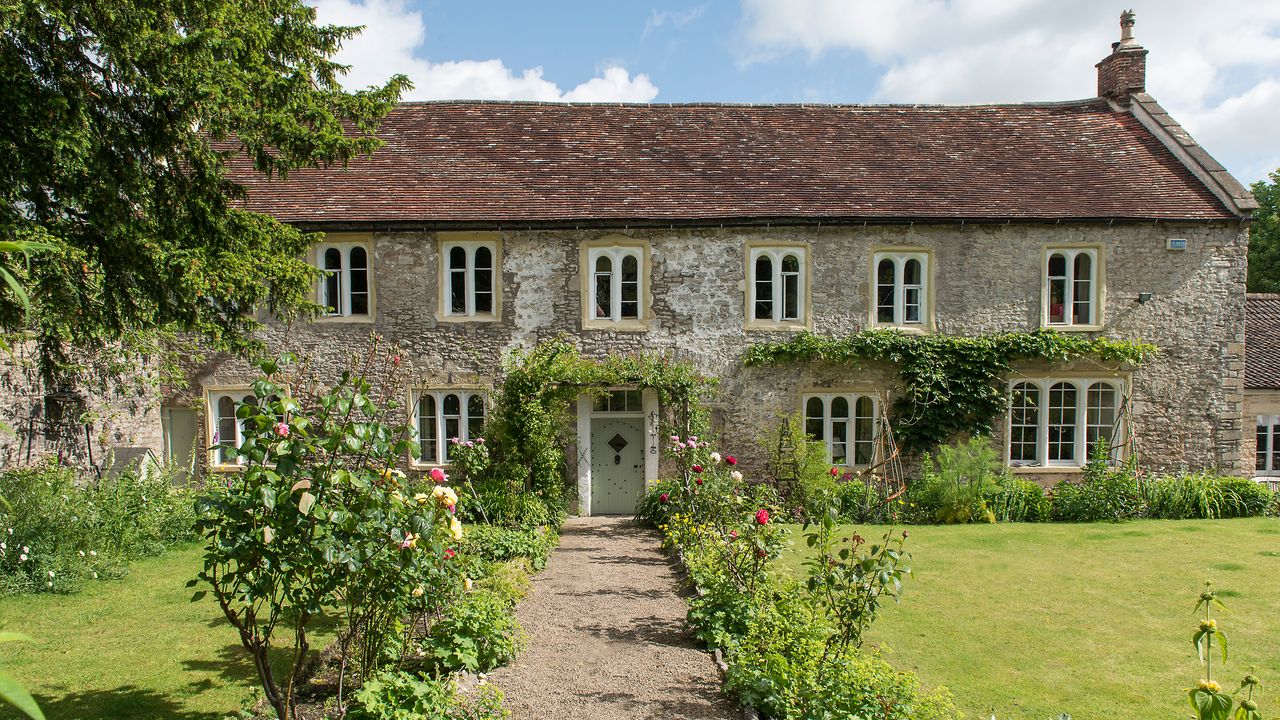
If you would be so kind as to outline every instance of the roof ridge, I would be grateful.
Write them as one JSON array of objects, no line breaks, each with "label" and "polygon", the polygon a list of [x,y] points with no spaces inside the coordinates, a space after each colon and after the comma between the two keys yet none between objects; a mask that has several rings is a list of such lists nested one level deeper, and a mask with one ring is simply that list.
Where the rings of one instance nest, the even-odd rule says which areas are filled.
[{"label": "roof ridge", "polygon": [[845,108],[892,109],[900,108],[919,109],[1026,108],[1043,107],[1068,107],[1096,105],[1100,107],[1111,107],[1105,98],[1095,97],[1071,100],[989,103],[809,103],[802,102],[782,103],[719,102],[708,101],[656,103],[652,102],[590,102],[523,100],[461,99],[414,100],[397,102],[396,108],[441,105],[486,105],[572,107],[666,108],[724,108],[835,109]]}]

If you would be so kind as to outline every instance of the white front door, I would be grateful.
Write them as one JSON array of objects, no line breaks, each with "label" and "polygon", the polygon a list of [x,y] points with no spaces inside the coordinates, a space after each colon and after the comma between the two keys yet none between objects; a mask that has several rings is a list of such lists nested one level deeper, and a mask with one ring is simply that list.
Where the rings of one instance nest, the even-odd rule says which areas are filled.
[{"label": "white front door", "polygon": [[592,417],[591,422],[591,479],[590,514],[631,514],[645,490],[644,417]]}]

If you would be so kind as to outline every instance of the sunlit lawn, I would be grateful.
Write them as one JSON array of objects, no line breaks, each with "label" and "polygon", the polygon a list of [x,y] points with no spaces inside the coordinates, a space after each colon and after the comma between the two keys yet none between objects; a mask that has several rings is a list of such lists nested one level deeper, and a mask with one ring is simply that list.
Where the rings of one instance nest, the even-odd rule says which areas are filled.
[{"label": "sunlit lawn", "polygon": [[[1190,638],[1197,622],[1192,610],[1203,580],[1211,579],[1231,612],[1221,614],[1219,623],[1230,639],[1231,659],[1221,680],[1235,682],[1253,667],[1264,683],[1263,709],[1280,713],[1280,519],[1257,519],[1210,521],[1144,521],[1119,524],[1015,524],[909,528],[913,571],[902,604],[886,609],[869,638],[892,649],[891,661],[900,668],[915,670],[928,686],[948,686],[967,715],[986,719],[993,713],[1001,720],[1046,720],[1066,711],[1076,720],[1150,720],[1188,717],[1184,689],[1197,679],[1198,664]],[[794,527],[794,546],[783,562],[797,569],[806,547],[800,528]],[[880,538],[885,528],[858,527],[863,536]]]},{"label": "sunlit lawn", "polygon": [[[236,635],[211,599],[190,603],[192,591],[183,587],[198,569],[201,553],[198,547],[188,547],[136,564],[127,579],[90,584],[79,594],[24,596],[0,599],[0,630],[17,631],[33,637],[35,642],[0,645],[0,667],[24,683],[37,699],[50,720],[147,719],[214,720],[236,712],[257,683],[253,668]],[[313,640],[312,647],[320,647],[331,638],[324,636]],[[2,709],[0,718],[16,717]]]}]

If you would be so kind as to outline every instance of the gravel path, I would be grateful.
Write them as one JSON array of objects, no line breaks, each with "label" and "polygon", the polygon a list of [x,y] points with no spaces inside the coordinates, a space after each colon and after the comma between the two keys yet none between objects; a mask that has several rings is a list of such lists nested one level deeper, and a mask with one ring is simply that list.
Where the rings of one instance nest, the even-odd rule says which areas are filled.
[{"label": "gravel path", "polygon": [[628,517],[570,518],[561,530],[561,542],[542,572],[533,577],[531,590],[517,609],[517,618],[529,635],[528,647],[510,666],[496,670],[488,678],[504,692],[514,720],[646,718],[713,720],[741,718],[741,712],[720,693],[721,682],[713,660],[690,636],[685,621],[686,605],[677,592],[678,575],[661,551],[655,534],[634,524]]}]

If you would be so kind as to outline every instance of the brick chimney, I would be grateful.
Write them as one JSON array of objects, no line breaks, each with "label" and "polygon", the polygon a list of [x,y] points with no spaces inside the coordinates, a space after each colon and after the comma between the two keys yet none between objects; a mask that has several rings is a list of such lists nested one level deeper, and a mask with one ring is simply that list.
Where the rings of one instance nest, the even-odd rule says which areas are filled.
[{"label": "brick chimney", "polygon": [[1112,53],[1096,65],[1098,72],[1097,94],[1123,105],[1127,105],[1132,94],[1145,91],[1146,50],[1133,38],[1133,29],[1136,17],[1131,9],[1120,14],[1121,40],[1112,44]]}]

